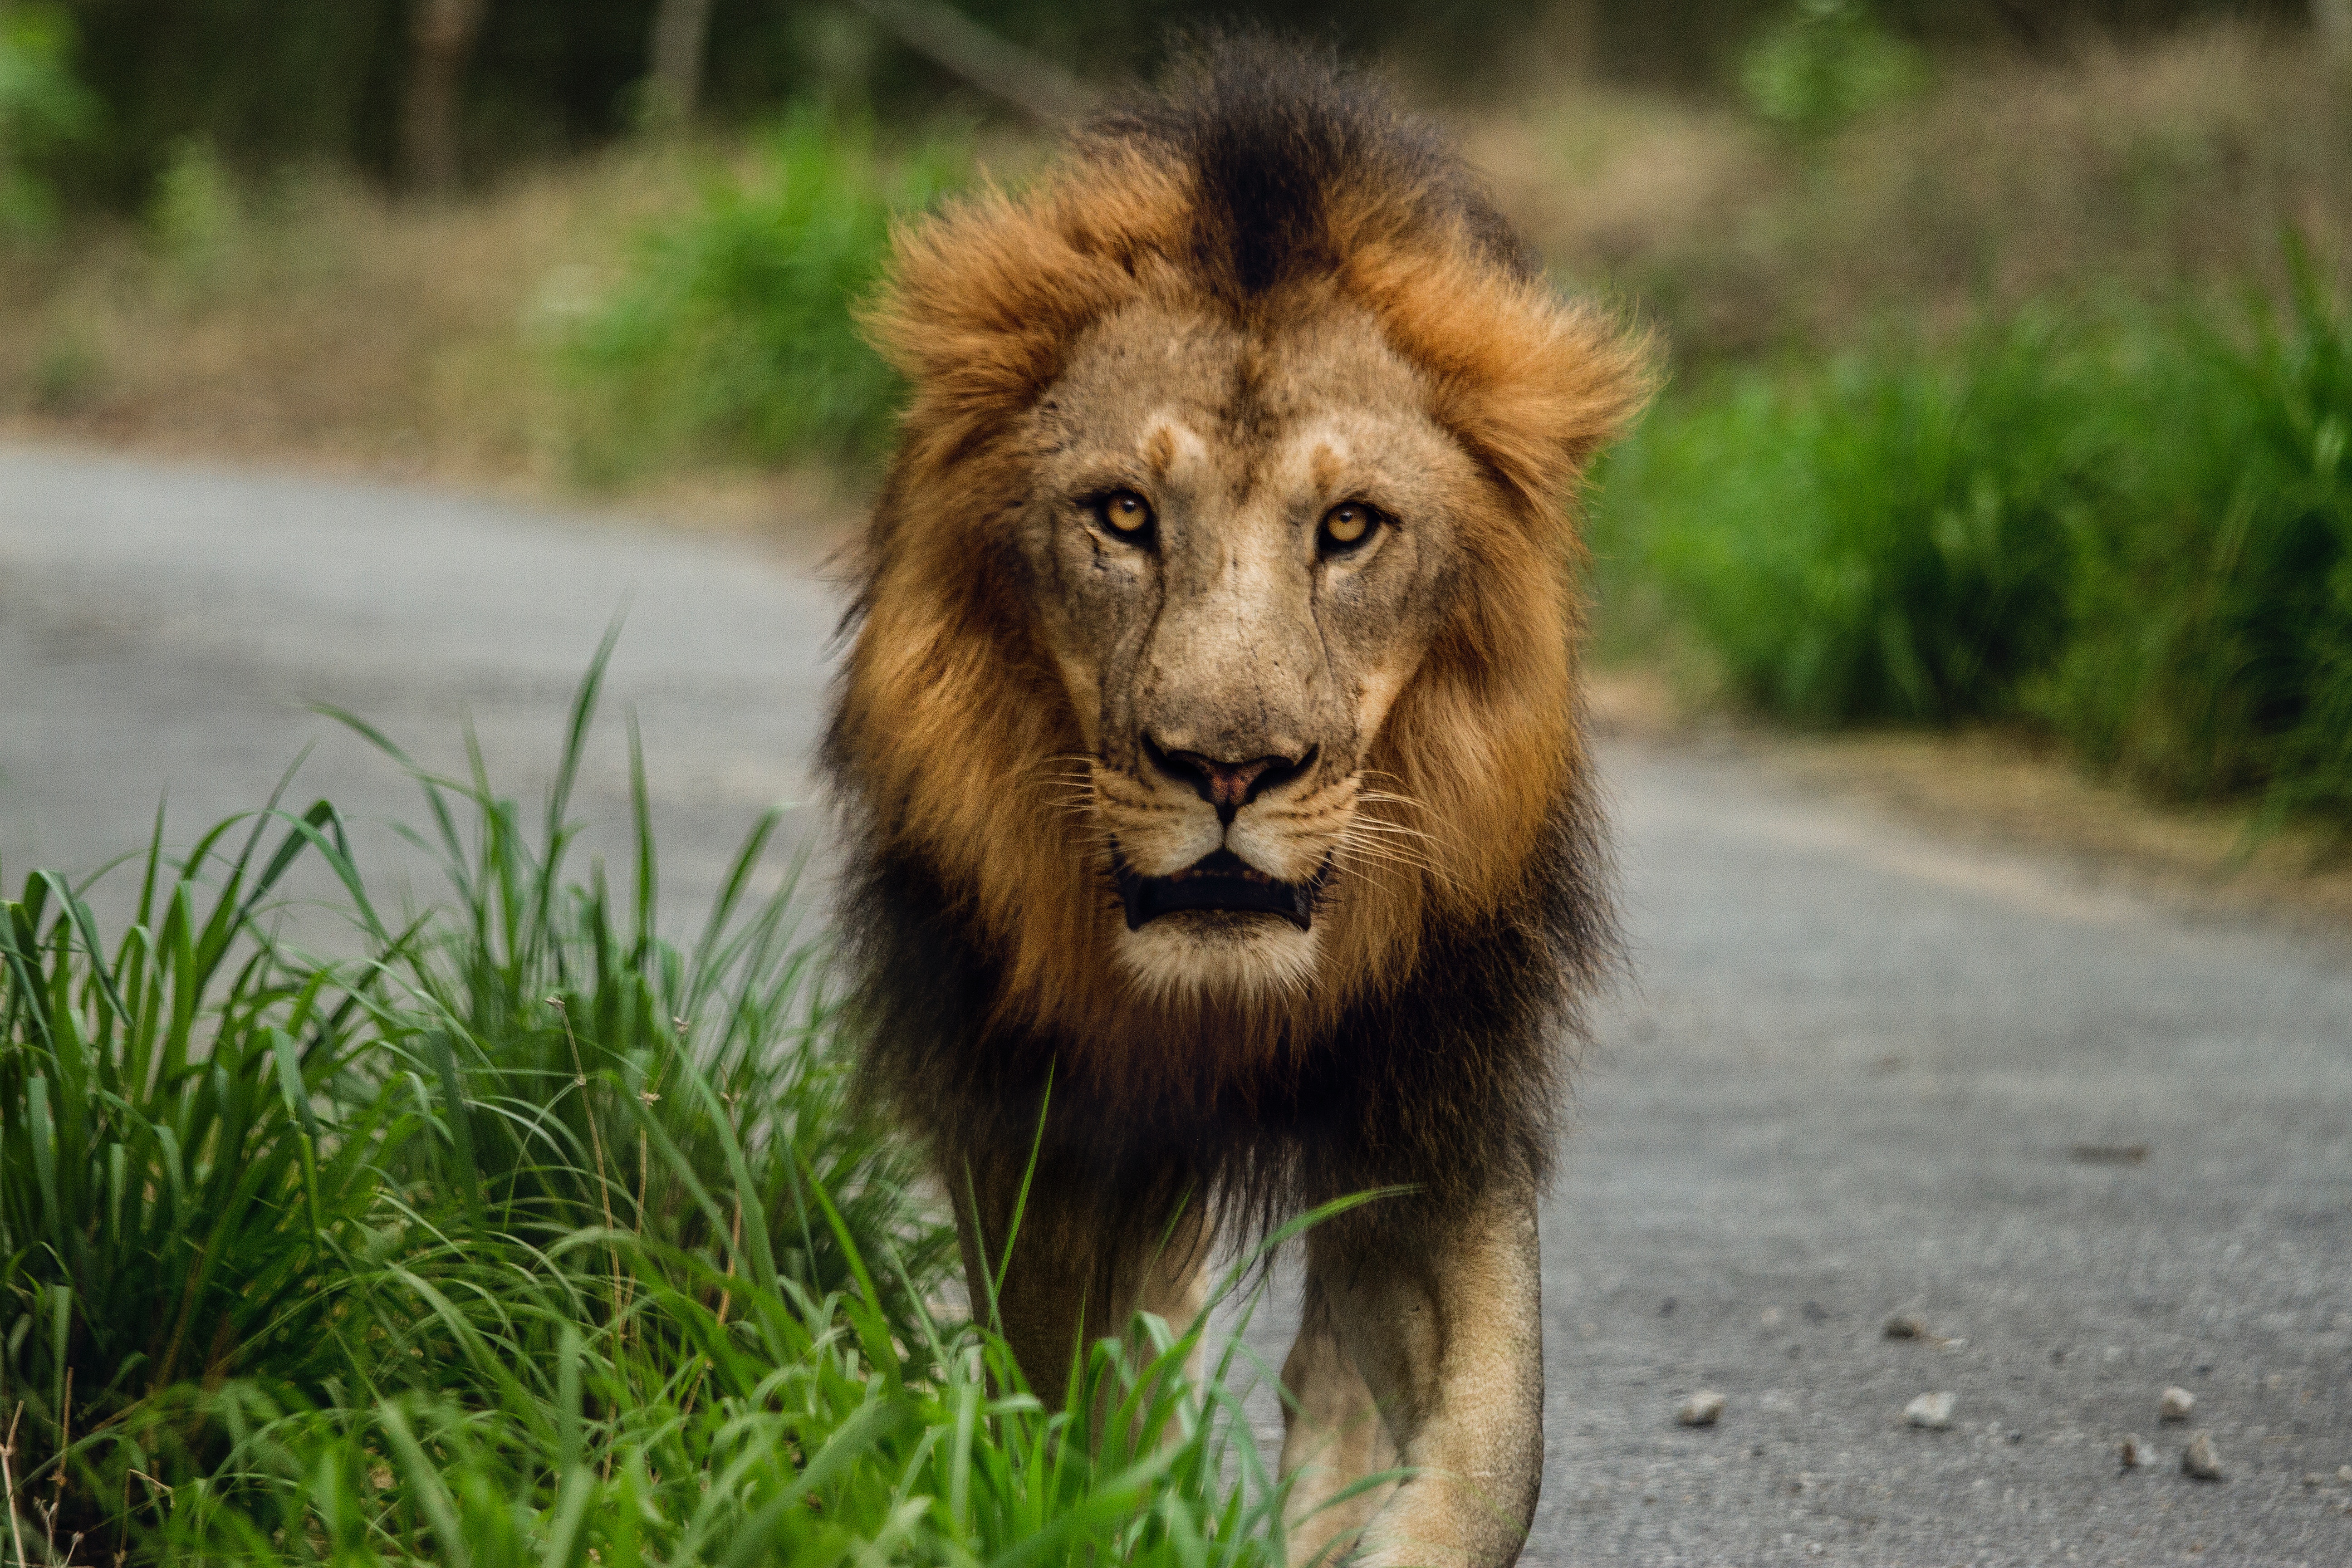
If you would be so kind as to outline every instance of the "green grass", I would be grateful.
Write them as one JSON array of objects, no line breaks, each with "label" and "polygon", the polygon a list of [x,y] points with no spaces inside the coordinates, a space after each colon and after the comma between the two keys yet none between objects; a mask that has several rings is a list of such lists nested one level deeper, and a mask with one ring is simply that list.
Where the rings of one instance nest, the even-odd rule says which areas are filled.
[{"label": "green grass", "polygon": [[[373,903],[330,804],[222,826],[175,871],[151,842],[131,922],[109,936],[73,885],[38,871],[0,910],[0,1365],[10,1558],[275,1563],[1140,1563],[1194,1568],[1280,1562],[1279,1506],[1220,1384],[1186,1380],[1199,1324],[1085,1347],[1084,1375],[1107,1393],[1100,1429],[1030,1398],[995,1335],[933,1308],[952,1247],[908,1193],[912,1157],[846,1100],[842,1019],[825,994],[821,952],[794,939],[789,889],[754,896],[775,819],[753,830],[696,941],[661,937],[641,761],[628,893],[572,868],[569,805],[604,663],[580,691],[555,786],[535,823],[484,777],[430,778],[419,842],[443,860],[447,901],[394,920]],[[286,876],[307,860],[332,870],[361,956],[308,957],[274,933]]]},{"label": "green grass", "polygon": [[894,217],[923,208],[968,176],[969,156],[956,142],[934,138],[904,151],[884,152],[868,124],[803,109],[761,140],[751,176],[714,175],[688,215],[643,237],[626,278],[568,337],[562,350],[577,392],[572,461],[585,478],[609,480],[679,456],[756,461],[868,462],[887,445],[900,389],[895,375],[857,333],[852,309],[879,279]]},{"label": "green grass", "polygon": [[2073,636],[2043,702],[2045,715],[2095,760],[2172,793],[2200,797],[2260,792],[2275,810],[2315,812],[2352,823],[2352,328],[2300,247],[2291,247],[2293,289],[2284,310],[2257,303],[2248,331],[2231,335],[2193,318],[2142,338],[2113,404],[2126,432],[2117,443],[2119,505],[2096,516],[2083,542]]},{"label": "green grass", "polygon": [[2101,495],[2106,434],[2086,419],[2085,378],[2051,321],[2032,316],[1941,354],[1905,342],[1790,375],[1736,374],[1679,396],[1662,409],[1603,474],[1597,544],[1620,576],[1648,577],[1714,656],[1735,694],[1761,709],[1808,722],[1944,721],[2013,709],[2021,684],[2047,667],[2064,631],[2074,528]]},{"label": "green grass", "polygon": [[1734,374],[1676,391],[1601,475],[1594,525],[1604,626],[1616,615],[1638,643],[1676,638],[1696,645],[1730,696],[1759,710],[1811,725],[2009,719],[2053,730],[2090,763],[2180,797],[2257,796],[2273,809],[2352,817],[2352,330],[2298,244],[2289,243],[2293,290],[2283,309],[2027,312],[1942,347],[1899,340],[1816,369]]}]

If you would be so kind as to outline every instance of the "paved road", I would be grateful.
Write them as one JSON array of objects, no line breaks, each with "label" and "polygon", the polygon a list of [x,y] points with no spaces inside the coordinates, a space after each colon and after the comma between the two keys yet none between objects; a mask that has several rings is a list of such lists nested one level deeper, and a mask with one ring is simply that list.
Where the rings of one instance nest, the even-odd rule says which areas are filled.
[{"label": "paved road", "polygon": [[[1749,761],[1616,742],[1605,748],[1641,977],[1606,1007],[1545,1232],[1550,1446],[1532,1563],[2352,1563],[2352,948],[2149,904],[2067,868],[1986,851],[1771,785]],[[168,781],[175,836],[261,798],[302,743],[319,741],[297,794],[330,793],[360,815],[405,812],[407,786],[302,702],[354,707],[446,765],[468,710],[499,773],[527,799],[541,786],[567,691],[610,615],[629,603],[613,696],[642,715],[675,910],[694,909],[756,808],[802,798],[834,598],[772,552],[436,495],[0,447],[0,863],[12,884],[35,861],[84,869],[136,841]],[[2156,1420],[2165,1385],[2190,1388],[2230,1478],[2200,1484],[2176,1468],[2187,1429]],[[608,733],[582,805],[612,825],[625,804],[623,752]],[[1675,1426],[1675,1403],[1700,1385],[1729,1396],[1714,1430]],[[1905,1427],[1905,1403],[1937,1389],[1958,1395],[1949,1431]],[[2114,1444],[2127,1430],[2151,1440],[2148,1465],[2119,1474]],[[1898,1311],[1949,1343],[1884,1339]]]}]

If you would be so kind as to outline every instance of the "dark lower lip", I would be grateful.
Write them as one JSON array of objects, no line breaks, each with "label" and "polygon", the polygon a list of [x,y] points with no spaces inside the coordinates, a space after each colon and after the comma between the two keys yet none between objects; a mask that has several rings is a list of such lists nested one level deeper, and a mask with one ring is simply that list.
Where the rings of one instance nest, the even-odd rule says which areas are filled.
[{"label": "dark lower lip", "polygon": [[1252,867],[1229,849],[1220,848],[1181,871],[1164,877],[1148,877],[1131,870],[1114,847],[1112,873],[1122,900],[1128,929],[1134,931],[1160,916],[1181,911],[1204,911],[1271,914],[1285,919],[1303,932],[1310,928],[1314,905],[1324,878],[1321,872],[1307,883],[1282,882]]}]

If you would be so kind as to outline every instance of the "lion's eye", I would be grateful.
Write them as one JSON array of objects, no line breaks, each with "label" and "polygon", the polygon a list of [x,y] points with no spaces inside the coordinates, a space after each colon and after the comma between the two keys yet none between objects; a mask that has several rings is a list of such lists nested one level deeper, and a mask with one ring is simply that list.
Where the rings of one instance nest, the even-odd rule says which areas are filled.
[{"label": "lion's eye", "polygon": [[1153,515],[1148,501],[1130,490],[1117,490],[1098,499],[1093,504],[1093,510],[1098,521],[1111,532],[1125,538],[1139,539],[1147,533],[1153,521]]},{"label": "lion's eye", "polygon": [[1318,543],[1326,552],[1345,552],[1360,546],[1375,531],[1380,516],[1372,508],[1360,501],[1348,501],[1334,507],[1324,516],[1318,532]]}]

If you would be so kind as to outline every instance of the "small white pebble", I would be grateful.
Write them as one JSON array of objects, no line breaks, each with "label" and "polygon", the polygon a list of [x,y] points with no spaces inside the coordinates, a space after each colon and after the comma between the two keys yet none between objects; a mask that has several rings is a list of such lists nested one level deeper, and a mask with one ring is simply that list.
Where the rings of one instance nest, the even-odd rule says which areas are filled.
[{"label": "small white pebble", "polygon": [[2326,1478],[2319,1472],[2308,1472],[2302,1479],[2302,1484],[2306,1488],[2318,1488],[2326,1485]]},{"label": "small white pebble", "polygon": [[2181,1468],[2186,1475],[2200,1480],[2218,1481],[2224,1479],[2221,1461],[2209,1436],[2201,1431],[2193,1435],[2182,1455]]},{"label": "small white pebble", "polygon": [[1726,1405],[1726,1395],[1712,1390],[1701,1390],[1693,1394],[1681,1404],[1676,1414],[1676,1421],[1682,1426],[1694,1427],[1711,1426],[1717,1424]]},{"label": "small white pebble", "polygon": [[2117,1454],[2121,1468],[2126,1470],[2137,1468],[2146,1455],[2142,1441],[2137,1434],[2126,1435],[2118,1446]]},{"label": "small white pebble", "polygon": [[1920,1394],[1908,1404],[1904,1412],[1905,1418],[1911,1426],[1932,1430],[1948,1429],[1951,1425],[1957,1398],[1951,1392],[1933,1392]]},{"label": "small white pebble", "polygon": [[2196,1403],[2194,1394],[2180,1386],[2167,1386],[2160,1396],[2159,1417],[2164,1422],[2180,1422],[2188,1419]]},{"label": "small white pebble", "polygon": [[2339,1467],[2336,1475],[2336,1479],[2342,1483],[2352,1485],[2352,1463]]}]

